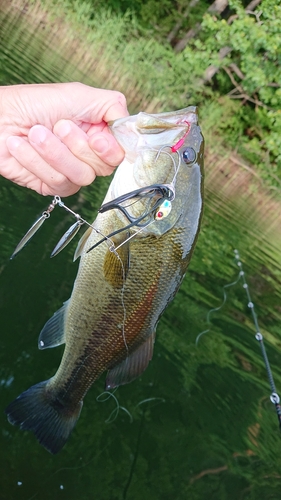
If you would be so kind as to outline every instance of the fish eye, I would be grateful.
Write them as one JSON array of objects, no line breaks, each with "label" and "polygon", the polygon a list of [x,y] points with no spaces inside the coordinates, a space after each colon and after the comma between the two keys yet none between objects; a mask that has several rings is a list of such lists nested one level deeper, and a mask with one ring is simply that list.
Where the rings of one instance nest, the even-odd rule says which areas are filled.
[{"label": "fish eye", "polygon": [[194,149],[190,147],[187,147],[182,153],[182,157],[183,161],[187,164],[190,164],[194,162],[196,158],[196,153]]}]

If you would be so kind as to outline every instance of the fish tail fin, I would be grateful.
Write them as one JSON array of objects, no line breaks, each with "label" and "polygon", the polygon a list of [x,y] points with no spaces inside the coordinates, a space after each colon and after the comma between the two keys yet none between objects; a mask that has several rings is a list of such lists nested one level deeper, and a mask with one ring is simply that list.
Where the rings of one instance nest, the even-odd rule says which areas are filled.
[{"label": "fish tail fin", "polygon": [[40,443],[50,452],[54,454],[58,453],[65,444],[79,417],[83,402],[79,402],[75,407],[70,407],[64,406],[63,402],[57,397],[54,390],[48,388],[48,381],[44,381],[33,386],[21,394],[12,402],[8,406],[5,411],[8,417],[9,422],[14,425],[19,425],[21,429],[32,431],[35,435]]}]

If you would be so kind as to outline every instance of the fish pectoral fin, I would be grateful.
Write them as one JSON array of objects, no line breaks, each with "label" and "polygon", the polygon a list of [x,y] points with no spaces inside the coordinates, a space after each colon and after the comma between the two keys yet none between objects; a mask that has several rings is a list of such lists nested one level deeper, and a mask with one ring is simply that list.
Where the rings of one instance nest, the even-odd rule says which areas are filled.
[{"label": "fish pectoral fin", "polygon": [[121,385],[124,385],[134,380],[144,372],[153,356],[153,350],[155,338],[155,333],[148,337],[148,339],[123,361],[118,365],[108,371],[106,379],[106,390],[112,389]]},{"label": "fish pectoral fin", "polygon": [[110,239],[114,245],[116,249],[108,249],[108,250],[105,256],[103,267],[105,279],[114,287],[122,287],[127,277],[130,265],[130,247],[128,239],[131,234],[127,232],[117,235]]},{"label": "fish pectoral fin", "polygon": [[89,227],[82,236],[79,241],[74,255],[73,260],[74,261],[81,256],[82,252],[89,237],[93,229],[91,228],[93,227]]},{"label": "fish pectoral fin", "polygon": [[64,327],[64,322],[65,314],[67,307],[69,301],[66,301],[60,309],[54,313],[54,314],[46,323],[40,333],[38,341],[38,348],[41,350],[46,348],[50,348],[58,346],[65,342]]}]

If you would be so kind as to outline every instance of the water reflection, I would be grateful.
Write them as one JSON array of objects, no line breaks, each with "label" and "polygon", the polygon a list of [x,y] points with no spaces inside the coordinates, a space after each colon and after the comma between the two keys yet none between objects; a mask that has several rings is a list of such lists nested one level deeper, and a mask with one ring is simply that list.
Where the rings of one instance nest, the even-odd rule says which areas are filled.
[{"label": "water reflection", "polygon": [[[130,412],[133,422],[125,411],[120,411],[114,422],[106,423],[117,404],[111,399],[102,403],[96,400],[103,393],[104,379],[97,382],[87,396],[79,423],[62,453],[54,458],[41,448],[30,433],[24,433],[8,424],[3,413],[5,406],[23,390],[54,373],[61,357],[61,348],[39,352],[37,348],[37,336],[45,322],[70,294],[78,265],[72,263],[75,241],[54,259],[50,260],[49,255],[60,236],[72,222],[72,218],[57,210],[28,246],[11,262],[9,258],[20,238],[50,201],[1,179],[0,218],[1,251],[0,256],[0,310],[1,314],[0,385],[1,400],[0,427],[1,498],[14,500],[66,498],[70,499],[171,499],[234,499],[279,498],[281,469],[280,456],[280,434],[273,405],[267,405],[270,389],[244,290],[240,283],[228,289],[226,302],[222,309],[212,314],[210,331],[195,344],[197,335],[209,326],[206,320],[209,309],[220,306],[223,298],[223,286],[235,280],[239,274],[232,249],[238,248],[250,288],[277,388],[281,393],[280,342],[280,319],[281,269],[278,234],[275,238],[258,211],[250,211],[243,195],[234,197],[216,188],[216,184],[207,176],[206,207],[201,235],[189,270],[180,291],[159,324],[153,362],[139,380],[117,391],[118,404]],[[42,37],[38,25],[28,32],[23,21],[23,11],[16,10],[11,18],[1,12],[1,82],[6,83],[76,80],[86,81],[83,73],[50,48],[53,38],[46,28]],[[88,220],[92,220],[101,202],[109,180],[99,179],[94,184],[68,200],[68,205]]]}]

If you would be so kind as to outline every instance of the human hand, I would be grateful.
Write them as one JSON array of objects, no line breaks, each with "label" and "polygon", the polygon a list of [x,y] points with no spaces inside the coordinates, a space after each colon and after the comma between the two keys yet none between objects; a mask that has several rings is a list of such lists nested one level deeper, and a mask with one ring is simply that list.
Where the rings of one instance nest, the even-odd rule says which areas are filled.
[{"label": "human hand", "polygon": [[59,84],[37,84],[0,87],[0,174],[18,184],[33,189],[43,195],[53,195],[68,196],[78,191],[80,187],[91,183],[97,175],[108,175],[123,160],[124,152],[108,129],[107,122],[128,115],[125,97],[119,92],[93,88],[79,83],[61,83]]}]

